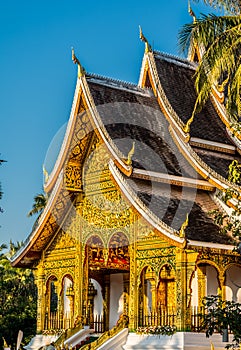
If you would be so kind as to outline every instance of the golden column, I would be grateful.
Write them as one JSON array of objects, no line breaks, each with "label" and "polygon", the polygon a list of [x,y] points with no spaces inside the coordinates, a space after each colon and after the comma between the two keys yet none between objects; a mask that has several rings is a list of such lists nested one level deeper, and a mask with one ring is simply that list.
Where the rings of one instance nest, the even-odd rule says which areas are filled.
[{"label": "golden column", "polygon": [[202,304],[203,299],[206,295],[207,286],[206,273],[206,267],[204,266],[198,266],[197,273],[198,271],[198,305],[201,306]]},{"label": "golden column", "polygon": [[176,304],[177,308],[177,314],[176,318],[177,320],[176,325],[178,329],[178,330],[183,331],[186,329],[186,322],[187,300],[187,254],[185,250],[186,249],[177,249],[176,254],[176,270],[177,302]]},{"label": "golden column", "polygon": [[74,282],[75,290],[75,296],[74,319],[78,321],[78,319],[82,321],[83,316],[82,312],[83,298],[83,280],[84,272],[85,250],[85,245],[83,242],[83,238],[82,233],[83,229],[82,225],[83,221],[82,218],[83,202],[84,196],[82,192],[77,196],[75,205],[76,211],[76,219],[75,230],[74,234],[76,241],[76,245],[75,268],[75,277]]},{"label": "golden column", "polygon": [[186,324],[187,330],[190,330],[191,329],[192,319],[192,307],[191,303],[192,295],[192,288],[191,290],[192,278],[193,278],[196,267],[196,265],[198,254],[197,252],[189,251],[187,251],[187,305],[186,320]]},{"label": "golden column", "polygon": [[[135,225],[132,225],[133,230],[130,235],[129,255],[130,257],[130,268],[129,291],[129,325],[129,329],[134,331],[137,327],[138,323],[138,312],[139,308],[138,301],[138,287],[137,264],[136,256],[137,246],[137,224],[133,224]],[[133,217],[133,222],[138,222],[138,217],[136,214],[134,218]]]},{"label": "golden column", "polygon": [[220,274],[218,278],[219,280],[221,294],[222,300],[226,300],[226,296],[225,283],[225,274],[223,273],[224,274]]},{"label": "golden column", "polygon": [[72,284],[67,288],[66,293],[66,298],[67,296],[70,302],[70,321],[69,328],[72,328],[73,326],[74,307],[74,289],[72,285]]},{"label": "golden column", "polygon": [[41,332],[44,328],[45,318],[45,279],[44,269],[41,261],[39,268],[36,270],[34,270],[36,283],[38,292],[37,307],[37,332]]}]

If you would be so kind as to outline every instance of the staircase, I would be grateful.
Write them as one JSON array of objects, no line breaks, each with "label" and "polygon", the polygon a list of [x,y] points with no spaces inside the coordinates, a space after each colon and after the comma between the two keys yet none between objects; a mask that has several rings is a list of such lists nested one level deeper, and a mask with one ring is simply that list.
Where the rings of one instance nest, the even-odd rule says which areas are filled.
[{"label": "staircase", "polygon": [[35,336],[34,336],[29,343],[25,346],[24,345],[24,349],[29,350],[35,350],[39,349],[44,346],[48,345],[52,342],[54,342],[58,339],[59,335],[45,335],[39,334]]},{"label": "staircase", "polygon": [[213,344],[215,350],[225,350],[225,346],[229,343],[222,342],[222,336],[218,334],[214,334],[211,338],[206,338],[205,334],[203,333],[182,332],[178,332],[171,336],[147,335],[139,335],[135,333],[129,333],[127,340],[124,346],[122,346],[122,349],[127,350],[146,350],[144,349],[153,350],[161,349],[164,350],[211,350],[211,344]]},{"label": "staircase", "polygon": [[86,337],[86,339],[81,341],[78,347],[78,345],[77,344],[76,348],[80,348],[85,345],[88,344],[89,344],[97,340],[99,337],[98,335],[94,335]]}]

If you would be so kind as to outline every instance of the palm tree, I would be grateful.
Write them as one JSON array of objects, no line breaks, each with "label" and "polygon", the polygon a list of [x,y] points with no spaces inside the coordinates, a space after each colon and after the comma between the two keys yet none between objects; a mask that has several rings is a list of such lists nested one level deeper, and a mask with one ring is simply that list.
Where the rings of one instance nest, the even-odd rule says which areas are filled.
[{"label": "palm tree", "polygon": [[45,193],[39,193],[41,194],[37,194],[34,198],[34,202],[32,208],[27,215],[29,217],[35,214],[39,214],[39,216],[40,216],[42,212],[46,205],[48,198],[47,194]]},{"label": "palm tree", "polygon": [[[240,97],[241,85],[241,18],[240,14],[241,6],[241,0],[203,0],[205,3],[217,8],[223,7],[227,14],[218,16],[213,14],[205,15],[202,14],[199,19],[195,18],[193,23],[184,25],[179,34],[179,41],[180,47],[183,52],[189,49],[191,43],[195,43],[200,47],[204,47],[204,53],[195,75],[195,85],[198,95],[193,114],[202,108],[208,98],[214,84],[220,86],[225,91],[225,105],[231,117],[237,120],[241,115],[241,101]],[[192,0],[198,3],[199,0]]]},{"label": "palm tree", "polygon": [[[241,1],[239,0],[203,0],[204,4],[212,6],[214,8],[223,9],[229,12],[238,13],[239,13],[241,5]],[[195,3],[201,2],[198,0],[193,0],[193,2],[197,2]]]}]

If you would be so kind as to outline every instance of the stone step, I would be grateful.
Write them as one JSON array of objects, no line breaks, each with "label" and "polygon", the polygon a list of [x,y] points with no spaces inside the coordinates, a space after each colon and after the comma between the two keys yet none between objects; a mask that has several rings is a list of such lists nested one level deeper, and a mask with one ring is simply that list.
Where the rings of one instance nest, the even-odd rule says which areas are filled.
[{"label": "stone step", "polygon": [[214,334],[211,338],[206,338],[205,334],[203,333],[182,332],[178,332],[171,336],[147,335],[139,335],[135,333],[129,333],[127,340],[123,348],[125,350],[143,350],[147,349],[152,350],[160,349],[171,350],[211,350],[211,344],[213,344],[215,350],[225,350],[225,346],[229,343],[222,342],[222,336],[218,334]]}]

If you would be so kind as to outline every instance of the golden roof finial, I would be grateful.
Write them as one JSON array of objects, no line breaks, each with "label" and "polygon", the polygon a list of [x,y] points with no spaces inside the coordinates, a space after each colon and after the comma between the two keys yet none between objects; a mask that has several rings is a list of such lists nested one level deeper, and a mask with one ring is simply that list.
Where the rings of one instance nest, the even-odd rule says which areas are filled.
[{"label": "golden roof finial", "polygon": [[199,102],[199,98],[197,98],[193,109],[192,115],[187,122],[186,125],[185,124],[183,128],[182,128],[185,133],[189,133],[190,131],[190,126],[194,119],[195,115]]},{"label": "golden roof finial", "polygon": [[78,65],[78,78],[79,78],[85,75],[85,71],[81,64],[80,63],[80,62],[76,56],[74,50],[73,46],[71,49],[72,51],[72,61],[76,64]]},{"label": "golden roof finial", "polygon": [[47,183],[49,178],[49,175],[43,163],[43,171],[44,179],[44,183]]},{"label": "golden roof finial", "polygon": [[145,53],[151,52],[151,47],[148,42],[148,41],[144,35],[143,34],[141,26],[139,24],[139,32],[140,40],[144,42],[145,42]]},{"label": "golden roof finial", "polygon": [[226,85],[227,85],[227,84],[229,80],[229,75],[222,83],[217,86],[218,91],[221,93],[223,93]]},{"label": "golden roof finial", "polygon": [[135,149],[135,142],[133,142],[132,147],[128,154],[126,162],[127,165],[131,165],[132,163],[132,157],[134,153]]},{"label": "golden roof finial", "polygon": [[186,219],[183,223],[181,227],[179,233],[180,231],[180,236],[181,238],[185,238],[185,234],[186,226],[187,228],[189,221],[189,217],[187,212],[186,217]]},{"label": "golden roof finial", "polygon": [[8,345],[4,337],[2,337],[4,344],[4,348],[8,348]]},{"label": "golden roof finial", "polygon": [[189,119],[185,125],[184,124],[183,130],[185,133],[189,133],[190,131],[190,126],[194,119],[194,112],[191,117],[190,119],[189,117]]},{"label": "golden roof finial", "polygon": [[196,20],[196,16],[194,12],[191,7],[190,2],[190,0],[188,0],[188,11],[191,17],[192,15],[193,18],[194,23]]}]

